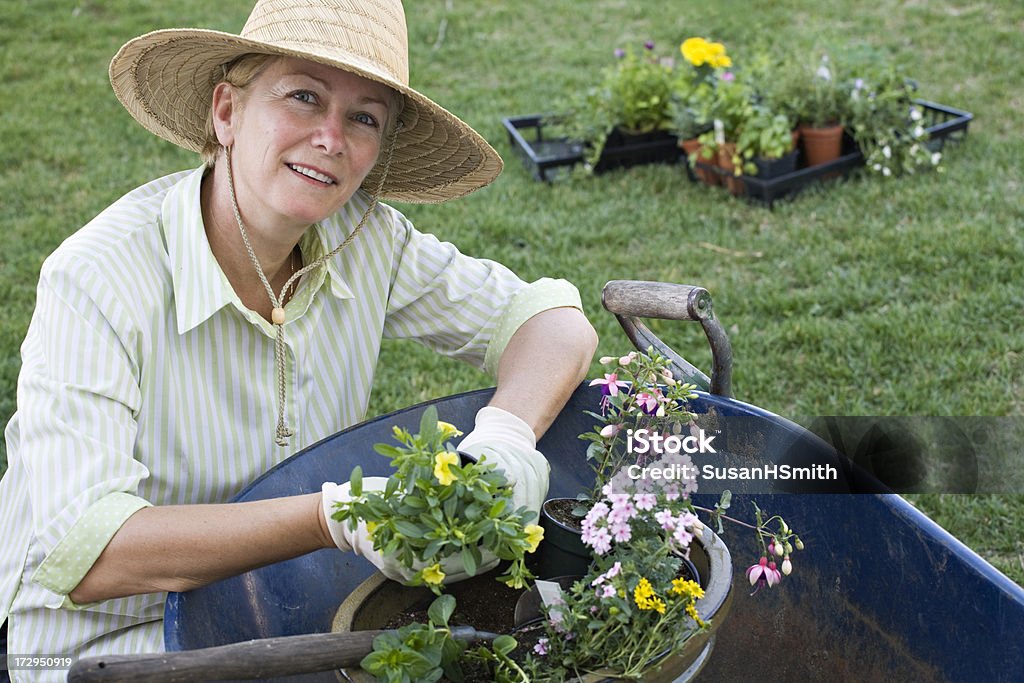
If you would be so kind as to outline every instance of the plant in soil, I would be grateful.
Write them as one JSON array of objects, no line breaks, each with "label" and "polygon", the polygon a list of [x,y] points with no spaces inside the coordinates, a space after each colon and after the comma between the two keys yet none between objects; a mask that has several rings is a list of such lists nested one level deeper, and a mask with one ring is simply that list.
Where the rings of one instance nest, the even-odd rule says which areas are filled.
[{"label": "plant in soil", "polygon": [[[489,646],[479,645],[469,649],[464,641],[454,638],[448,623],[456,607],[456,598],[446,594],[435,599],[427,610],[427,623],[414,623],[403,626],[396,631],[383,633],[374,639],[373,651],[361,661],[360,666],[379,680],[388,683],[431,683],[444,679],[450,681],[484,680],[499,683],[530,683],[525,673],[509,655],[517,646],[515,639],[507,635],[501,635],[494,639]],[[481,673],[487,677],[479,679]]]},{"label": "plant in soil", "polygon": [[[709,532],[696,513],[708,512],[714,525],[728,519],[754,529],[762,558],[746,571],[751,584],[774,586],[792,569],[791,554],[803,546],[795,532],[780,517],[767,515],[754,505],[756,520],[754,525],[724,516],[732,501],[727,491],[713,511],[694,506],[689,497],[697,488],[697,469],[683,445],[688,437],[697,442],[697,428],[687,402],[695,397],[693,385],[675,382],[666,359],[650,349],[645,353],[632,352],[623,356],[600,359],[611,371],[590,384],[602,388],[601,412],[591,412],[599,424],[579,438],[590,441],[588,456],[596,473],[596,484],[587,501],[578,501],[586,511],[581,522],[581,539],[594,555],[589,572],[565,591],[542,606],[544,631],[524,664],[533,681],[559,682],[594,673],[626,679],[641,678],[651,664],[680,651],[691,637],[708,628],[696,605],[705,594],[700,584],[683,572],[692,542]],[[636,475],[643,468],[682,475],[666,479]],[[776,557],[784,558],[781,571],[776,565]],[[644,431],[649,438],[637,441]]]},{"label": "plant in soil", "polygon": [[525,555],[536,550],[544,531],[531,522],[537,514],[523,507],[514,510],[511,489],[503,473],[487,462],[463,462],[447,441],[460,434],[452,425],[438,421],[436,409],[431,406],[424,412],[417,435],[395,426],[393,433],[400,446],[377,444],[374,450],[390,459],[394,470],[383,491],[363,491],[361,468],[356,467],[350,476],[352,500],[337,503],[333,518],[348,523],[354,529],[363,520],[377,550],[415,571],[409,585],[426,585],[439,596],[446,574],[444,568],[460,562],[470,577],[504,559],[509,562],[508,571],[498,579],[520,588],[532,576],[525,564]]}]

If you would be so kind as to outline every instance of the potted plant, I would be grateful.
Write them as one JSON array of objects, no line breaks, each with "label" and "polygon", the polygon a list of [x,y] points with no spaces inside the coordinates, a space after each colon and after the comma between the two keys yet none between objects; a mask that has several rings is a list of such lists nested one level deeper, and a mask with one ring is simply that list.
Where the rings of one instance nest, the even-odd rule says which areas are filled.
[{"label": "potted plant", "polygon": [[792,124],[785,114],[773,112],[766,105],[753,105],[750,117],[744,122],[737,139],[736,154],[742,163],[742,169],[745,174],[754,175],[762,179],[769,179],[793,172],[796,168],[798,153],[796,146],[798,135],[794,132]]},{"label": "potted plant", "polygon": [[863,76],[856,78],[850,92],[850,124],[851,134],[865,158],[865,165],[869,171],[888,178],[933,168],[940,168],[941,153],[929,145],[928,134],[923,122],[923,107],[913,101],[915,84],[888,62],[875,60],[873,67],[866,68],[860,72]]},{"label": "potted plant", "polygon": [[615,161],[601,158],[607,149],[638,144],[664,142],[670,151],[676,148],[676,139],[669,131],[671,125],[670,102],[672,98],[674,60],[657,56],[652,42],[648,41],[640,52],[630,48],[615,50],[616,62],[603,70],[600,82],[578,96],[571,98],[564,108],[565,113],[550,120],[569,139],[583,141],[585,148],[584,162],[593,170],[603,170],[601,165],[614,165]]},{"label": "potted plant", "polygon": [[[651,351],[600,360],[612,370],[592,384],[602,386],[602,400],[591,414],[599,423],[580,438],[590,442],[586,453],[597,476],[594,487],[584,494],[580,538],[591,559],[580,577],[553,584],[538,584],[529,590],[541,594],[540,585],[557,589],[533,611],[538,618],[512,638],[496,638],[491,645],[472,648],[449,625],[456,598],[435,600],[420,619],[378,637],[361,667],[381,682],[405,680],[414,669],[416,680],[463,680],[603,683],[618,680],[670,681],[695,675],[712,643],[711,633],[727,610],[732,581],[731,556],[713,529],[723,520],[730,501],[726,493],[713,510],[693,506],[688,495],[696,488],[695,475],[648,479],[634,476],[633,467],[642,464],[652,469],[685,468],[693,462],[670,446],[692,437],[693,416],[686,407],[694,387],[674,381],[665,358]],[[359,500],[339,511],[344,519],[375,520],[374,541],[414,567],[423,567],[411,583],[421,583],[438,593],[456,591],[475,579],[447,586],[435,578],[440,567],[429,564],[442,554],[464,559],[482,544],[513,566],[500,577],[509,588],[532,581],[522,559],[531,551],[547,552],[543,530],[532,527],[521,511],[508,512],[503,504],[511,494],[503,477],[483,463],[455,464],[441,441],[448,428],[428,412],[415,436],[397,428],[394,434],[403,447],[378,446],[404,474],[389,483],[384,495],[358,494]],[[761,560],[746,571],[751,584],[774,586],[791,568],[790,555],[803,544],[780,517],[766,517],[758,508],[755,526]],[[383,581],[379,576],[356,588],[339,611],[349,628],[390,628],[386,605],[412,605],[417,598],[405,591],[428,591]],[[640,438],[639,429],[658,434],[664,447],[632,449],[629,438]],[[378,589],[386,583],[396,588],[397,599]],[[479,521],[489,530],[481,537],[473,533]],[[484,612],[496,611],[496,601],[484,601]],[[455,529],[465,536],[448,546]],[[697,517],[698,511],[711,515],[707,525]],[[436,511],[453,514],[439,524]],[[483,557],[465,562],[480,567]]]},{"label": "potted plant", "polygon": [[374,450],[390,459],[394,469],[383,491],[363,490],[361,467],[355,467],[351,475],[351,500],[336,503],[333,518],[355,528],[364,521],[376,550],[415,571],[408,585],[424,585],[439,595],[445,578],[444,563],[459,562],[470,577],[476,575],[479,568],[496,564],[498,559],[508,561],[507,572],[497,578],[511,586],[522,587],[533,577],[525,563],[525,555],[536,550],[544,532],[539,526],[531,523],[536,514],[525,508],[513,508],[511,490],[503,473],[490,464],[468,460],[455,452],[448,440],[461,434],[450,424],[438,421],[436,409],[429,407],[423,414],[418,434],[396,427],[393,435],[399,445],[377,444]]},{"label": "potted plant", "polygon": [[713,129],[709,103],[721,74],[733,64],[723,44],[700,37],[691,37],[681,43],[680,50],[685,62],[677,70],[670,112],[672,120],[671,129],[679,139],[679,144],[697,178],[708,184],[719,184],[719,175],[695,163],[702,158],[700,152],[702,147],[699,136]]},{"label": "potted plant", "polygon": [[[699,511],[710,515],[709,524],[720,526],[731,497],[726,493],[713,511],[692,505],[690,495],[697,487],[695,466],[673,443],[699,442],[687,401],[694,396],[692,385],[675,382],[668,368],[668,360],[652,351],[600,359],[611,370],[590,384],[601,387],[602,398],[594,429],[579,436],[590,442],[586,455],[596,474],[595,486],[578,501],[585,513],[579,526],[581,543],[591,551],[592,561],[588,571],[541,607],[543,632],[523,667],[534,681],[684,680],[697,672],[691,666],[709,642],[712,618],[723,619],[731,580],[729,553],[715,533],[696,516]],[[747,571],[752,584],[774,585],[792,569],[790,555],[803,545],[793,530],[779,517],[766,517],[755,505],[756,525],[746,525],[755,531],[762,559]],[[686,558],[698,558],[707,576],[694,576]],[[637,476],[644,468],[677,476]],[[708,555],[717,553],[718,563],[708,561]],[[783,558],[782,570],[777,567],[775,558]],[[547,552],[544,541],[537,552]]]},{"label": "potted plant", "polygon": [[792,112],[792,116],[799,124],[800,138],[807,165],[814,167],[840,157],[844,130],[849,118],[849,89],[833,59],[825,52],[816,63],[794,59],[789,61],[789,67],[780,72],[780,79],[784,81],[780,94],[784,98]]},{"label": "potted plant", "polygon": [[723,182],[733,194],[742,194],[745,188],[739,177],[743,172],[743,161],[737,148],[737,142],[746,122],[753,116],[754,108],[752,87],[729,70],[718,75],[718,81],[708,100],[703,103],[705,114],[713,123],[713,129],[700,136],[701,149],[700,156],[706,159],[714,159],[716,165],[720,170]]}]

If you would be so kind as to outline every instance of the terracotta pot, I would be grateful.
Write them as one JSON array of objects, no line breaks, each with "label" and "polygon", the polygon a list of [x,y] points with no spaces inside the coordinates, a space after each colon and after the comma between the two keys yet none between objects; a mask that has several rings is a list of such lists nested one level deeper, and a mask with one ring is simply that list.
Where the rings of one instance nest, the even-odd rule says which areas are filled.
[{"label": "terracotta pot", "polygon": [[720,185],[720,180],[719,175],[713,171],[699,165],[700,163],[712,165],[715,159],[704,159],[700,153],[702,146],[698,138],[693,138],[686,140],[680,140],[679,145],[687,156],[688,163],[691,155],[696,155],[696,163],[691,164],[695,175],[700,181],[708,185]]},{"label": "terracotta pot", "polygon": [[814,166],[829,162],[839,157],[841,152],[842,138],[844,129],[842,125],[836,125],[820,128],[801,126],[799,130],[807,166]]},{"label": "terracotta pot", "polygon": [[724,172],[722,179],[727,188],[732,194],[737,196],[745,194],[745,184],[735,173],[736,168],[733,162],[732,158],[736,151],[736,147],[735,143],[725,143],[719,146],[717,160],[717,164]]}]

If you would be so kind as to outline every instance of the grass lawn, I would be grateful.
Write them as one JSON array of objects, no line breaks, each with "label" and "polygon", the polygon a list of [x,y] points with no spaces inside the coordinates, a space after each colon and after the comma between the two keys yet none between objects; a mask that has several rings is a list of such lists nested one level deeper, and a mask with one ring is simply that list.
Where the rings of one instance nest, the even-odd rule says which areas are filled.
[{"label": "grass lawn", "polygon": [[[528,279],[562,276],[576,283],[602,340],[598,354],[619,354],[629,345],[612,316],[600,310],[600,287],[611,278],[699,283],[710,291],[734,346],[736,397],[783,415],[1020,415],[1024,410],[1024,338],[1019,330],[1024,297],[1024,170],[1019,122],[1024,74],[1019,50],[1024,8],[1018,0],[875,2],[788,0],[777,3],[603,0],[496,3],[489,0],[407,1],[413,85],[449,107],[483,134],[506,157],[506,171],[493,186],[448,206],[399,206],[420,227],[458,245],[465,252],[502,261]],[[645,167],[545,186],[532,181],[512,154],[499,123],[502,116],[550,111],[564,92],[589,86],[617,47],[652,40],[667,50],[693,34],[725,41],[738,65],[754,47],[868,45],[883,49],[917,78],[923,97],[975,113],[966,144],[946,148],[945,172],[893,180],[864,175],[812,191],[768,211],[687,182],[679,167]],[[34,288],[42,261],[62,240],[122,194],[156,176],[197,165],[197,158],[150,135],[134,122],[114,98],[105,73],[110,58],[126,39],[155,28],[190,25],[238,31],[252,6],[250,0],[156,2],[138,0],[5,2],[0,5],[0,77],[4,93],[0,122],[0,287],[7,314],[0,321],[0,421],[13,414],[21,343],[34,305]],[[919,497],[914,502],[1019,583],[1024,581],[1024,495]],[[409,344],[385,344],[370,414],[488,384],[485,376]],[[706,345],[695,325],[655,324],[662,337],[698,366],[709,366]]]}]

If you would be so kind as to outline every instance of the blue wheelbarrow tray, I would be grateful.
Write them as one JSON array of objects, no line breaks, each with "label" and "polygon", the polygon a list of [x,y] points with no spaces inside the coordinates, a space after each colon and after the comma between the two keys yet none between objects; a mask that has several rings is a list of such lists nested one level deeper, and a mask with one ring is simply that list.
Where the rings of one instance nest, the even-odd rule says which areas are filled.
[{"label": "blue wheelbarrow tray", "polygon": [[[754,593],[742,572],[757,560],[750,532],[727,523],[724,537],[732,550],[735,573],[733,606],[699,681],[751,681],[763,676],[790,681],[1024,681],[1024,591],[896,494],[760,493],[752,497],[762,509],[784,516],[801,534],[808,548],[794,556],[795,570],[780,586]],[[226,579],[193,591],[169,594],[165,611],[165,644],[168,651],[202,648],[254,639],[330,631],[332,619],[343,598],[374,571],[374,566],[354,554],[327,549]],[[487,403],[494,390],[482,390],[443,398],[383,416],[343,431],[291,457],[248,486],[235,500],[249,501],[318,491],[323,481],[343,481],[358,463],[367,475],[387,475],[388,461],[372,451],[374,443],[391,441],[393,424],[416,430],[423,410],[433,404],[441,418],[468,432],[476,411]],[[594,426],[583,410],[593,410],[600,400],[599,389],[581,385],[538,446],[551,462],[550,497],[573,496],[593,481],[580,435]],[[742,418],[739,422],[768,454],[789,453],[806,435],[802,428],[776,415],[733,399],[699,392],[692,411]],[[742,517],[751,512],[743,496],[736,496],[731,512]],[[338,681],[333,672],[292,677],[296,680]],[[697,493],[694,503],[712,506],[718,495]]]},{"label": "blue wheelbarrow tray", "polygon": [[[794,572],[777,587],[752,593],[743,570],[758,559],[751,531],[727,523],[723,537],[731,549],[734,572],[732,609],[716,632],[716,643],[698,681],[934,681],[969,682],[1024,681],[1024,591],[895,493],[848,493],[880,488],[864,484],[830,445],[786,419],[730,397],[732,352],[725,331],[712,310],[710,295],[702,288],[670,283],[611,281],[604,288],[602,305],[616,316],[636,348],[652,347],[671,360],[674,376],[711,389],[690,402],[698,421],[721,429],[715,443],[746,458],[774,464],[835,464],[843,475],[838,482],[783,491],[779,485],[760,482],[755,496],[734,495],[730,516],[753,518],[750,498],[766,511],[783,516],[800,534],[808,548],[794,555]],[[168,596],[165,612],[165,644],[168,651],[202,648],[270,637],[329,632],[335,612],[346,596],[375,570],[371,564],[351,553],[325,550],[235,576],[193,591]],[[470,432],[476,412],[487,403],[494,390],[482,390],[442,398],[374,419],[329,437],[281,463],[242,491],[235,500],[247,501],[319,491],[323,481],[344,481],[358,463],[367,475],[388,475],[389,460],[374,453],[373,444],[391,441],[394,424],[415,431],[425,407],[435,405],[440,418]],[[583,411],[597,411],[601,392],[584,384],[578,388],[537,447],[551,462],[549,497],[576,496],[594,481],[579,434],[593,429],[594,419]],[[699,321],[711,346],[713,370],[710,379],[665,345],[638,318]],[[694,503],[712,508],[720,492],[702,480]],[[305,681],[338,681],[336,672],[289,677]],[[744,488],[733,481],[721,485],[741,495]]]}]

